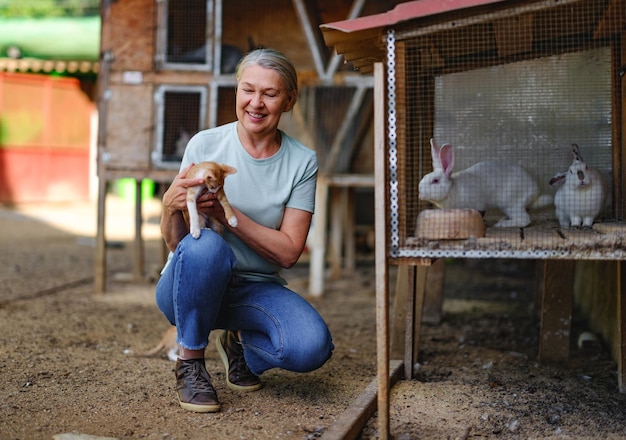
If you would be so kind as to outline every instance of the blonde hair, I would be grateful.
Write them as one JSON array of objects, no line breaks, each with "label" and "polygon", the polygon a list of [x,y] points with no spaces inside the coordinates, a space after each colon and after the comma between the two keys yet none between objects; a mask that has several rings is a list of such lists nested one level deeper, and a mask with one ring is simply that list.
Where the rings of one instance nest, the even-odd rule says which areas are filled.
[{"label": "blonde hair", "polygon": [[288,93],[292,97],[294,105],[298,94],[298,83],[296,69],[288,57],[282,53],[274,49],[264,48],[260,48],[251,51],[242,58],[239,62],[236,71],[236,79],[238,84],[244,69],[252,65],[258,65],[264,68],[271,69],[277,72],[283,80]]}]

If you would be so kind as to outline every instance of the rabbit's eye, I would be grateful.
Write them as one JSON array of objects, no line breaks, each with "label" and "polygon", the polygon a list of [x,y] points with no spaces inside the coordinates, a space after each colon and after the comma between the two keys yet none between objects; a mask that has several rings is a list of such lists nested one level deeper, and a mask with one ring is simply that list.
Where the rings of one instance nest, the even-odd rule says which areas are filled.
[{"label": "rabbit's eye", "polygon": [[439,179],[433,179],[432,182],[433,184],[437,184],[439,183]]}]

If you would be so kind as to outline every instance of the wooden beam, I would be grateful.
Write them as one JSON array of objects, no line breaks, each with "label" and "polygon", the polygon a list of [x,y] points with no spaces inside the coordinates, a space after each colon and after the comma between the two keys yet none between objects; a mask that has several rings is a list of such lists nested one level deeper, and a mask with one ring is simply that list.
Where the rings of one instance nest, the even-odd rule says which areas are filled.
[{"label": "wooden beam", "polygon": [[618,385],[620,393],[626,393],[626,284],[624,277],[626,274],[626,261],[619,261],[617,268],[617,291],[616,293],[618,297],[617,302],[617,319],[618,323],[617,328],[618,332],[619,352],[617,357],[618,371]]},{"label": "wooden beam", "polygon": [[598,24],[594,32],[594,38],[605,38],[621,33],[626,26],[626,15],[622,12],[626,10],[626,0],[611,0],[606,10],[604,15]]},{"label": "wooden beam", "polygon": [[409,265],[403,264],[397,267],[396,282],[391,326],[390,343],[390,354],[392,359],[404,359],[405,333],[405,328],[407,320],[407,308],[409,293]]},{"label": "wooden beam", "polygon": [[[109,85],[109,76],[111,64],[113,60],[111,53],[103,52],[101,56],[100,70],[98,82],[98,146],[97,163],[98,189],[96,242],[94,260],[94,292],[99,294],[106,292],[106,275],[107,269],[105,224],[106,214],[105,210],[106,204],[107,185],[106,166],[103,155],[106,150]],[[104,11],[109,12],[109,8],[102,6]]]},{"label": "wooden beam", "polygon": [[408,291],[406,307],[407,310],[405,332],[404,367],[404,377],[407,379],[413,379],[413,366],[417,361],[421,331],[422,314],[425,294],[427,272],[428,266],[418,265],[409,267],[408,276]]},{"label": "wooden beam", "polygon": [[307,4],[302,0],[292,0],[294,7],[307,41],[319,78],[325,78],[325,62],[322,51],[323,42],[318,32],[314,31],[311,21],[311,15],[307,9]]},{"label": "wooden beam", "polygon": [[623,220],[626,218],[626,208],[624,200],[624,184],[626,181],[626,31],[623,31],[620,39],[616,39],[612,45],[612,64],[611,68],[612,86],[612,120],[615,122],[612,124],[613,158],[612,162],[613,166],[613,213],[616,219]]},{"label": "wooden beam", "polygon": [[136,282],[143,281],[145,274],[145,260],[144,243],[142,231],[143,220],[142,209],[142,184],[143,180],[139,179],[135,179],[135,231],[133,255],[134,259],[133,270],[133,277]]},{"label": "wooden beam", "polygon": [[533,15],[528,14],[502,19],[494,22],[494,29],[497,49],[499,57],[506,57],[512,55],[531,52],[533,47]]},{"label": "wooden beam", "polygon": [[565,362],[569,357],[569,351],[573,296],[575,260],[545,260],[544,283],[541,317],[541,323],[539,347],[539,360],[553,362]]},{"label": "wooden beam", "polygon": [[338,131],[335,136],[324,166],[323,175],[331,175],[336,171],[347,171],[345,170],[335,170],[336,164],[342,149],[350,127],[355,123],[356,117],[363,102],[367,91],[369,87],[362,85],[357,85],[346,113]]},{"label": "wooden beam", "polygon": [[[330,428],[322,435],[321,440],[350,440],[357,439],[368,421],[377,409],[377,380],[373,380],[365,389]],[[392,386],[401,378],[402,364],[400,361],[391,361],[390,370],[390,383]]]},{"label": "wooden beam", "polygon": [[374,68],[374,76],[375,84],[374,88],[375,100],[374,118],[375,134],[375,208],[375,230],[376,244],[375,248],[376,322],[376,331],[378,392],[377,396],[378,408],[378,434],[380,439],[388,439],[390,426],[389,415],[390,393],[389,366],[389,291],[387,236],[386,167],[386,145],[385,78],[384,67],[382,63],[375,63]]},{"label": "wooden beam", "polygon": [[328,200],[330,188],[327,179],[323,176],[318,176],[316,193],[315,212],[313,220],[313,237],[310,246],[310,257],[309,280],[308,294],[317,297],[322,296],[324,289],[326,241],[327,240],[326,221],[328,214]]}]

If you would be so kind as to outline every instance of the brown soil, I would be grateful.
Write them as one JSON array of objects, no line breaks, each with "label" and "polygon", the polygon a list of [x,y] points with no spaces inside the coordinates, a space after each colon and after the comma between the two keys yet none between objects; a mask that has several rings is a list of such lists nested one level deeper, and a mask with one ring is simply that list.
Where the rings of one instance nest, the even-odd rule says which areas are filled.
[{"label": "brown soil", "polygon": [[[317,439],[322,435],[375,377],[375,314],[374,269],[370,255],[363,255],[357,273],[328,283],[325,297],[310,299],[326,319],[334,336],[336,350],[331,360],[320,370],[305,375],[273,370],[263,375],[264,388],[256,393],[239,394],[225,387],[223,370],[211,340],[207,355],[207,366],[214,378],[223,408],[218,414],[193,414],[180,409],[175,399],[173,363],[163,357],[139,358],[124,354],[125,350],[145,350],[155,345],[168,325],[153,302],[154,283],[161,259],[158,231],[158,203],[148,202],[145,214],[147,271],[153,281],[136,283],[125,280],[131,271],[133,204],[108,197],[109,292],[99,296],[93,294],[94,235],[96,214],[94,204],[67,204],[0,207],[0,372],[0,439],[49,439],[64,432],[115,438],[180,439]],[[456,261],[448,262],[442,323],[424,326],[416,380],[401,381],[392,388],[391,431],[396,439],[516,438],[626,438],[626,396],[617,392],[616,366],[603,344],[595,350],[578,350],[575,337],[586,328],[578,318],[574,323],[570,361],[565,365],[545,365],[537,360],[539,322],[533,307],[532,278],[534,263],[526,261]],[[301,264],[286,273],[295,290],[306,291],[307,265]],[[361,439],[378,439],[376,416],[372,417],[361,435]]]}]

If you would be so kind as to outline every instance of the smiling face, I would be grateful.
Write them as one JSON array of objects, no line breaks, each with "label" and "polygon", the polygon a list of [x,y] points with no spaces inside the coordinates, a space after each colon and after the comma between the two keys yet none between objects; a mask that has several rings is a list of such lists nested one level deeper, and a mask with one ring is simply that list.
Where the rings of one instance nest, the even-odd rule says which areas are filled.
[{"label": "smiling face", "polygon": [[274,135],[283,112],[291,110],[295,99],[287,90],[284,81],[277,71],[257,65],[249,65],[243,71],[239,79],[236,95],[236,112],[238,120],[245,130],[254,136],[265,135]]}]

